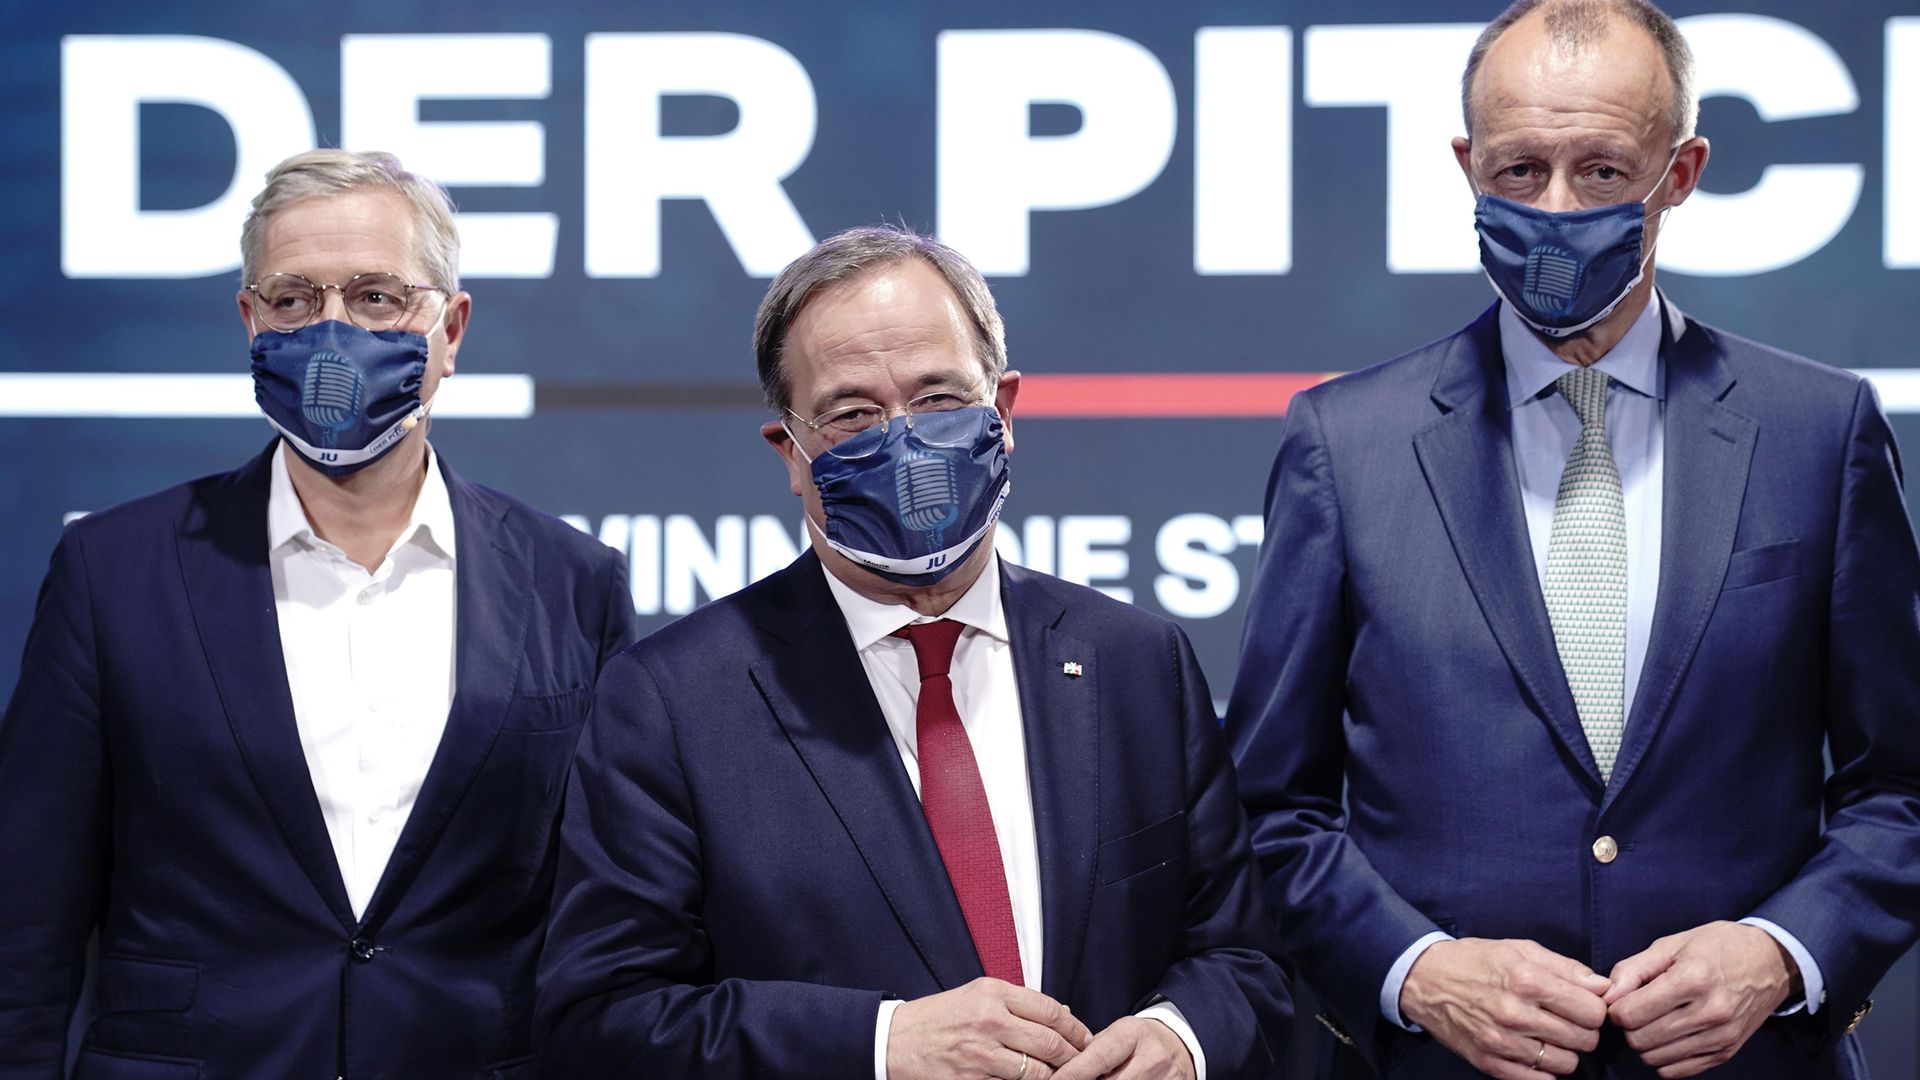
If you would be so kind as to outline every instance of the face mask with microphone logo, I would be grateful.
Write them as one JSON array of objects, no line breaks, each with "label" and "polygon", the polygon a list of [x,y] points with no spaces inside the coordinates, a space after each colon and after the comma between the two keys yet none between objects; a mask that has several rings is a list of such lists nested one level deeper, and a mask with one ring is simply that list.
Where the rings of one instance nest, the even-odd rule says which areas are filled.
[{"label": "face mask with microphone logo", "polygon": [[982,406],[913,415],[911,427],[897,418],[884,431],[878,425],[848,439],[811,460],[811,471],[826,520],[825,527],[810,523],[832,549],[885,579],[912,587],[938,583],[966,560],[998,518],[1011,487],[1001,418],[995,408]]},{"label": "face mask with microphone logo", "polygon": [[[1609,316],[1642,279],[1653,250],[1644,244],[1645,206],[1653,191],[1645,199],[1585,210],[1551,212],[1483,193],[1478,194],[1475,213],[1482,266],[1497,295],[1529,326],[1549,338],[1564,338],[1587,329]],[[1663,182],[1678,150],[1662,174]]]},{"label": "face mask with microphone logo", "polygon": [[329,320],[310,324],[290,334],[270,329],[257,333],[252,344],[252,372],[257,402],[269,421],[303,459],[329,476],[340,477],[359,471],[391,450],[427,414],[421,396],[429,344],[423,335],[395,330],[369,331],[349,323]]}]

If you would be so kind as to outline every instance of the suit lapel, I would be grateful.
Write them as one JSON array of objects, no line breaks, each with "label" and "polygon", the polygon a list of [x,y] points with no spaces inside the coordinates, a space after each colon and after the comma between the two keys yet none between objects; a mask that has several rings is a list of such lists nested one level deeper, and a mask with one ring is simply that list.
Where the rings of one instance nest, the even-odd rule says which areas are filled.
[{"label": "suit lapel", "polygon": [[815,555],[809,552],[767,582],[754,596],[754,621],[775,639],[749,670],[766,703],[851,838],[884,897],[937,984],[955,989],[984,972],[919,802]]},{"label": "suit lapel", "polygon": [[[1094,881],[1099,819],[1099,692],[1102,669],[1091,643],[1063,633],[1058,626],[1065,609],[1027,569],[1002,563],[1003,596],[1021,708],[1041,878],[1043,921],[1042,991],[1062,1001],[1070,993],[1085,940]],[[1068,662],[1079,663],[1082,675],[1070,678],[1062,672]]]},{"label": "suit lapel", "polygon": [[1680,328],[1681,334],[1662,333],[1667,392],[1664,422],[1663,507],[1660,581],[1641,678],[1634,696],[1606,801],[1617,797],[1668,716],[1679,683],[1693,657],[1719,595],[1734,544],[1758,423],[1724,404],[1723,399],[1735,381],[1711,335],[1666,304],[1667,329]]},{"label": "suit lapel", "polygon": [[211,484],[181,526],[177,539],[186,591],[212,676],[241,756],[292,853],[343,928],[355,925],[351,908],[306,762],[287,681],[268,558],[267,503],[275,442],[243,469]]},{"label": "suit lapel", "polygon": [[365,912],[365,927],[378,927],[401,897],[446,827],[494,746],[520,673],[531,612],[536,561],[531,544],[506,518],[504,507],[458,477],[441,461],[455,523],[459,555],[456,559],[456,629],[455,690],[443,734],[412,811]]},{"label": "suit lapel", "polygon": [[1499,345],[1496,305],[1454,340],[1431,393],[1443,415],[1414,434],[1415,450],[1459,562],[1488,625],[1537,712],[1541,714],[1567,757],[1580,768],[1597,794],[1603,788],[1562,670],[1533,560],[1511,443],[1511,422],[1504,389],[1504,363]]}]

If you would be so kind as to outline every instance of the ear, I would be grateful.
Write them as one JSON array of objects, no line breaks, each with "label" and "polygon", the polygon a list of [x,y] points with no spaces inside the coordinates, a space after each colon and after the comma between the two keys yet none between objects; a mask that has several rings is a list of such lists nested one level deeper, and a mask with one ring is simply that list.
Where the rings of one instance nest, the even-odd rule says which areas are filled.
[{"label": "ear", "polygon": [[779,418],[763,424],[761,430],[762,437],[786,465],[789,475],[791,495],[804,496],[805,487],[811,483],[811,465],[800,452],[796,442]]},{"label": "ear", "polygon": [[472,308],[472,297],[467,291],[461,291],[451,298],[442,316],[442,325],[445,341],[443,378],[455,374],[457,354],[464,339],[464,334],[470,320]]},{"label": "ear", "polygon": [[1666,200],[1666,207],[1677,206],[1684,202],[1697,187],[1710,155],[1710,146],[1706,137],[1694,136],[1681,144],[1676,152],[1666,182],[1669,194]]},{"label": "ear", "polygon": [[252,305],[256,298],[252,292],[243,288],[236,295],[236,303],[241,320],[247,331],[247,339],[249,344],[258,333],[251,313]]},{"label": "ear", "polygon": [[1016,370],[1008,370],[1001,375],[996,392],[994,406],[1002,419],[1005,447],[1009,454],[1014,448],[1012,413],[1020,384],[1020,372]]},{"label": "ear", "polygon": [[1451,142],[1451,147],[1457,163],[1471,190],[1477,193],[1478,189],[1471,162],[1471,143],[1468,138],[1456,136]]}]

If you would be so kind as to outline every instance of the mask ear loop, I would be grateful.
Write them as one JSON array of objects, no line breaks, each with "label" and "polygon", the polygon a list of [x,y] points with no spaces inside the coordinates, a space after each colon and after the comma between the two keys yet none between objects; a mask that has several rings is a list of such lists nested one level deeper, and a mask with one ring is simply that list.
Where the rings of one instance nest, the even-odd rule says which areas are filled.
[{"label": "mask ear loop", "polygon": [[[1672,205],[1667,205],[1658,210],[1654,242],[1647,245],[1640,266],[1640,274],[1644,275],[1647,266],[1653,258],[1659,239],[1663,235],[1667,216],[1676,208]],[[1643,207],[1648,203],[1654,194],[1659,192],[1670,174],[1677,157],[1679,147],[1675,146],[1667,164],[1655,186],[1640,202]]]},{"label": "mask ear loop", "polygon": [[415,411],[401,421],[401,430],[410,432],[425,421],[430,413],[435,399],[428,399],[418,406]]},{"label": "mask ear loop", "polygon": [[[401,421],[402,430],[409,432],[427,420],[437,397],[437,389],[434,398],[426,400],[411,414]],[[429,340],[434,333],[444,329],[447,312],[450,305],[443,305],[443,309],[433,326],[421,337]]]},{"label": "mask ear loop", "polygon": [[[1654,186],[1640,201],[1643,206],[1658,192],[1670,174],[1673,166],[1677,160],[1679,146],[1674,147],[1659,179]],[[1663,213],[1673,208],[1671,206],[1663,208]]]},{"label": "mask ear loop", "polygon": [[[783,431],[787,433],[795,448],[811,467],[815,459],[806,452],[802,444],[789,425],[789,418],[783,415],[779,421]],[[814,520],[812,514],[805,512],[803,507],[803,519],[810,530],[819,536],[831,551],[831,543],[822,525]]]}]

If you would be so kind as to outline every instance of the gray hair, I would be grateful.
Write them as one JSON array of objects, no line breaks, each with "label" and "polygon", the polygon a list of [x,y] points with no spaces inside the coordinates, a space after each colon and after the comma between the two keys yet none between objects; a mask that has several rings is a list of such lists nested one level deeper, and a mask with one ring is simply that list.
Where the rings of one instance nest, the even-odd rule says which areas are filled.
[{"label": "gray hair", "polygon": [[1672,85],[1667,117],[1674,147],[1694,135],[1699,104],[1694,87],[1694,61],[1692,52],[1673,20],[1647,0],[1516,0],[1482,31],[1472,50],[1461,82],[1462,110],[1469,137],[1473,134],[1473,86],[1476,74],[1492,45],[1507,29],[1537,9],[1545,8],[1546,29],[1557,47],[1569,52],[1589,47],[1607,32],[1610,17],[1618,17],[1646,32],[1661,50]]},{"label": "gray hair", "polygon": [[923,260],[939,272],[953,290],[972,324],[976,353],[984,373],[995,382],[1008,368],[1003,323],[984,278],[962,255],[933,238],[907,229],[884,225],[851,228],[832,235],[789,264],[771,284],[755,318],[754,345],[760,382],[769,406],[784,412],[791,404],[791,386],[782,363],[787,330],[809,300],[824,287],[854,277],[870,269],[914,258]]},{"label": "gray hair", "polygon": [[[453,205],[445,189],[433,181],[405,170],[395,155],[383,152],[358,152],[321,147],[286,158],[267,173],[265,186],[254,199],[241,233],[242,285],[257,283],[266,227],[273,214],[303,200],[371,189],[386,189],[401,195],[410,205],[414,222],[412,249],[431,285],[446,289],[449,295],[458,291],[459,238],[453,220]],[[368,270],[401,269],[379,267]]]}]

